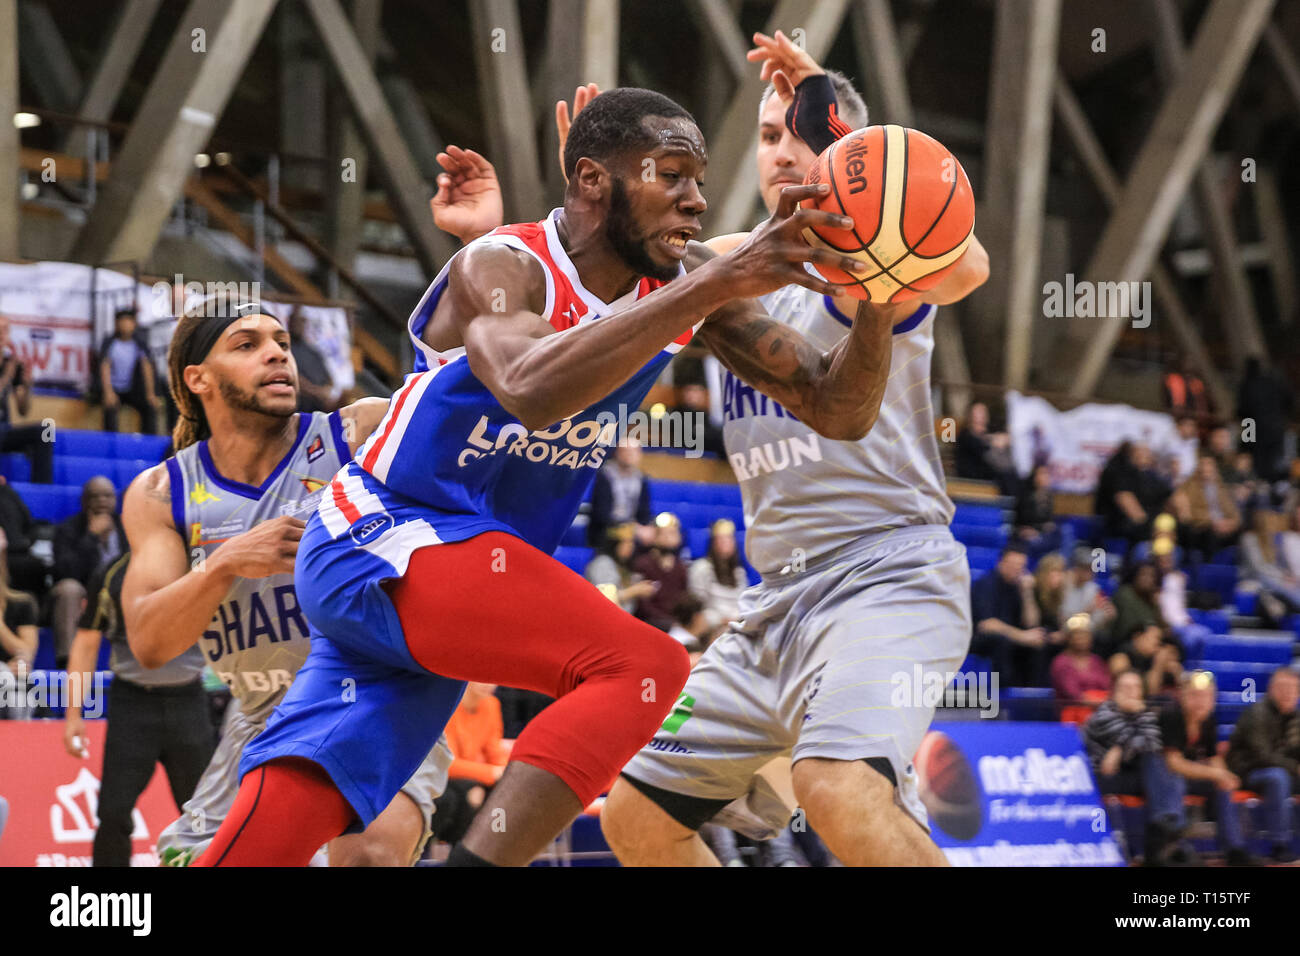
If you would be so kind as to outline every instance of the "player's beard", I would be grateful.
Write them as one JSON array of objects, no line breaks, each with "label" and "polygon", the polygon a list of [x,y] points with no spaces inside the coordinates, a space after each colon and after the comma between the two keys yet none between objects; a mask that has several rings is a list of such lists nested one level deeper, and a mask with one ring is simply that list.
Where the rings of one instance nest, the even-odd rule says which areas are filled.
[{"label": "player's beard", "polygon": [[222,379],[219,383],[219,391],[223,400],[232,411],[251,412],[277,418],[289,418],[295,411],[294,406],[286,409],[269,405],[263,402],[257,388],[246,391],[230,380]]},{"label": "player's beard", "polygon": [[655,262],[648,252],[649,237],[636,233],[626,188],[621,177],[612,177],[611,182],[610,208],[607,219],[606,232],[607,239],[618,256],[631,268],[639,274],[662,281],[668,281],[677,276],[679,268],[678,263],[660,264]]}]

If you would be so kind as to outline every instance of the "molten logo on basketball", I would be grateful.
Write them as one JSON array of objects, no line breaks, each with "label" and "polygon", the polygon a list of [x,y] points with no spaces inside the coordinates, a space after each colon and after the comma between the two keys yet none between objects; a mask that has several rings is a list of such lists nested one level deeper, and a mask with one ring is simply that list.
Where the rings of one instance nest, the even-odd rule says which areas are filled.
[{"label": "molten logo on basketball", "polygon": [[914,762],[919,778],[919,795],[935,825],[956,839],[971,840],[981,831],[983,816],[979,786],[968,760],[951,738],[939,731],[931,731],[926,735],[917,751]]},{"label": "molten logo on basketball", "polygon": [[853,140],[846,149],[847,159],[845,163],[845,171],[848,177],[849,194],[856,194],[866,189],[867,185],[865,174],[866,167],[865,156],[868,151],[867,139],[859,138]]},{"label": "molten logo on basketball", "polygon": [[862,128],[832,144],[810,167],[804,183],[828,182],[832,193],[808,204],[823,211],[846,215],[854,221],[852,229],[808,228],[802,233],[810,245],[834,250],[869,265],[869,273],[855,275],[824,265],[815,268],[827,281],[844,286],[853,297],[873,302],[898,302],[913,298],[935,287],[967,250],[973,233],[974,199],[969,180],[956,159],[941,143],[916,130],[893,125]]}]

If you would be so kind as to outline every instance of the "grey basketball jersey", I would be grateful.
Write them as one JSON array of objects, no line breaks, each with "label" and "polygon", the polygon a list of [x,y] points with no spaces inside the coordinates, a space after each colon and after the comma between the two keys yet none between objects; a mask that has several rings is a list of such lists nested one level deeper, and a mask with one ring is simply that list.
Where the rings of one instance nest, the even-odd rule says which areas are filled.
[{"label": "grey basketball jersey", "polygon": [[[351,458],[338,413],[298,413],[299,431],[293,447],[260,488],[225,478],[216,469],[205,441],[187,447],[166,462],[170,476],[173,519],[186,542],[193,565],[208,556],[225,540],[247,531],[263,521],[288,514],[307,519],[315,511],[322,491],[342,465]],[[256,579],[238,577],[226,595],[199,643],[206,660],[232,691],[247,716],[263,722],[280,699],[306,658],[310,645],[307,620],[298,605],[292,572]]]},{"label": "grey basketball jersey", "polygon": [[[774,401],[723,370],[724,445],[741,487],[746,523],[746,552],[752,566],[767,577],[802,559],[810,562],[864,535],[903,526],[950,523],[954,509],[946,491],[935,433],[930,391],[930,375],[935,307],[925,306],[895,329],[889,377],[876,425],[860,442],[824,439]],[[836,308],[830,299],[799,286],[788,286],[761,298],[771,317],[795,328],[819,349],[829,350],[848,333],[853,319]]]}]

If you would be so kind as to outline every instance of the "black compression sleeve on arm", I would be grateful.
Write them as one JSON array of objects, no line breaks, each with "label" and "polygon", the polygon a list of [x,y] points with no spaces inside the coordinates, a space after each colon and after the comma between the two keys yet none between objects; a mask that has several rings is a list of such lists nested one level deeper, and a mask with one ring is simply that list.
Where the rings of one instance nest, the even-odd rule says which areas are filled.
[{"label": "black compression sleeve on arm", "polygon": [[823,73],[809,76],[796,87],[793,101],[786,114],[786,123],[789,129],[819,155],[834,142],[853,130],[838,116],[836,95],[829,76]]}]

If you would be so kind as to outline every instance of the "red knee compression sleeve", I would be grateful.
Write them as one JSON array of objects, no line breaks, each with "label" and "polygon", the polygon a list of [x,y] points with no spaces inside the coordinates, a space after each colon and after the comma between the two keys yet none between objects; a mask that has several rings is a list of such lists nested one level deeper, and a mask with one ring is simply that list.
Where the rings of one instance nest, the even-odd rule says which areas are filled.
[{"label": "red knee compression sleeve", "polygon": [[530,722],[513,747],[512,757],[560,776],[585,805],[601,793],[627,761],[652,737],[670,710],[688,675],[690,659],[680,644],[657,629],[631,617],[581,577],[521,539],[493,531],[462,542],[422,548],[412,555],[405,576],[387,585],[410,651],[420,665],[441,676],[537,691],[558,699]]},{"label": "red knee compression sleeve", "polygon": [[353,810],[318,764],[290,758],[270,761],[246,774],[230,811],[210,846],[193,865],[210,867],[263,866],[306,866],[318,849],[330,840],[342,834],[355,818]]}]

